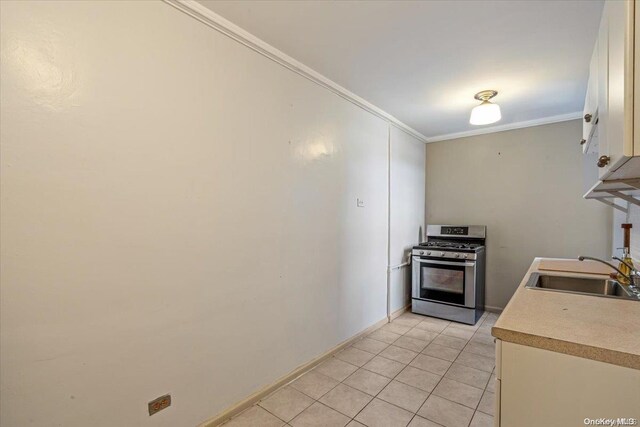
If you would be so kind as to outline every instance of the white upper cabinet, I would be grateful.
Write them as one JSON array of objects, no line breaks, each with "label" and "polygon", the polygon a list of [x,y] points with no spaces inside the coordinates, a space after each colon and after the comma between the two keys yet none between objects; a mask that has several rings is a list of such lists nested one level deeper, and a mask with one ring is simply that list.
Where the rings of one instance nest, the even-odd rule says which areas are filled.
[{"label": "white upper cabinet", "polygon": [[[597,91],[596,101],[597,105],[598,115],[597,131],[599,136],[602,135],[602,138],[598,137],[598,144],[597,149],[599,153],[607,152],[606,130],[607,124],[608,105],[607,101],[608,97],[608,27],[607,10],[606,6],[603,10],[595,49],[597,52],[596,58],[597,60],[595,69],[596,71]],[[598,168],[594,164],[593,167]]]},{"label": "white upper cabinet", "polygon": [[583,151],[588,154],[597,152],[594,166],[598,168],[599,180],[627,179],[640,178],[639,159],[630,160],[640,153],[640,144],[634,142],[634,83],[639,84],[634,74],[634,62],[640,55],[634,54],[640,44],[634,43],[635,0],[611,0],[605,2],[597,40],[591,62],[589,82],[585,102],[583,122]]},{"label": "white upper cabinet", "polygon": [[[606,151],[600,151],[600,164],[607,162],[601,169],[600,175],[601,179],[609,178],[615,171],[634,155],[633,126],[634,46],[634,2],[614,0],[605,3],[606,16],[608,23],[608,50],[607,103],[608,110],[605,118],[606,130]],[[618,176],[618,178],[635,178],[638,176]],[[601,133],[601,140],[605,134]]]}]

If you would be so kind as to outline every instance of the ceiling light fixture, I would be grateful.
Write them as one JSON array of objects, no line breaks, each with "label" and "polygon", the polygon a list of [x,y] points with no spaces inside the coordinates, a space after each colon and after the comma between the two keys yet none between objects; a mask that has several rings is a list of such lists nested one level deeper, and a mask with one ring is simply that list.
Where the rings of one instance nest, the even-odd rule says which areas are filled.
[{"label": "ceiling light fixture", "polygon": [[499,121],[501,118],[501,114],[500,107],[496,104],[490,102],[489,100],[497,95],[499,93],[494,90],[486,90],[477,93],[474,98],[482,102],[481,104],[473,108],[470,117],[470,124],[475,125],[484,125],[493,123]]}]

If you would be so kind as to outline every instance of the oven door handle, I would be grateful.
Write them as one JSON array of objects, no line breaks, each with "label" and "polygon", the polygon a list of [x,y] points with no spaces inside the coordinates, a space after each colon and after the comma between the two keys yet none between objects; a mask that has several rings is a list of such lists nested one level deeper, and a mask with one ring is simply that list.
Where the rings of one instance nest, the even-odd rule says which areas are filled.
[{"label": "oven door handle", "polygon": [[414,262],[423,263],[428,263],[444,265],[459,266],[471,267],[475,266],[475,262],[452,262],[436,260],[432,260],[422,259],[414,256],[413,260]]}]

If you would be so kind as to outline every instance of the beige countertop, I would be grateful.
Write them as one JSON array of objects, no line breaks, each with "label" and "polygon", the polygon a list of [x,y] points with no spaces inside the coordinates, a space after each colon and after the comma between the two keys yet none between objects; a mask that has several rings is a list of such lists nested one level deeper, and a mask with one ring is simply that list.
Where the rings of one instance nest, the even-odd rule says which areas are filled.
[{"label": "beige countertop", "polygon": [[[635,301],[524,288],[532,272],[537,272],[541,260],[549,260],[545,258],[536,258],[514,294],[492,329],[492,335],[504,341],[530,346],[636,369],[640,369],[640,301]],[[578,277],[608,277],[604,275],[542,271],[547,274]]]}]

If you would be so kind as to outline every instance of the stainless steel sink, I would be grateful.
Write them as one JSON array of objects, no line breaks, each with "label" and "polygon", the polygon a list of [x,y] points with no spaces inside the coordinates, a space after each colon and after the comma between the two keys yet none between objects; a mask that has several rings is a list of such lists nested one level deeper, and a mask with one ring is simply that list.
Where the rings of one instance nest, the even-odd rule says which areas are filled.
[{"label": "stainless steel sink", "polygon": [[603,279],[573,277],[543,274],[538,273],[532,273],[526,285],[527,288],[534,289],[581,294],[633,300],[640,301],[640,297],[629,291],[627,287],[613,280]]}]

